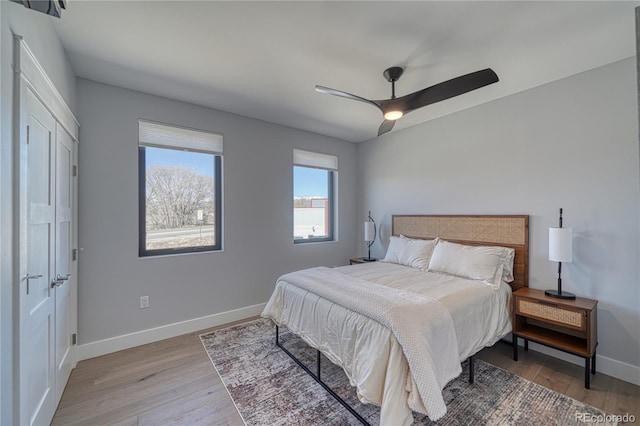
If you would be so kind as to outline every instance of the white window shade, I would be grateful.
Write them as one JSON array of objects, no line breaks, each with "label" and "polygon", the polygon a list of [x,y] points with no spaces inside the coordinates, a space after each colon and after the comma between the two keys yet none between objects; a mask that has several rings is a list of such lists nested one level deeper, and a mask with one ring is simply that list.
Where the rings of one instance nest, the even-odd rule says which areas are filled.
[{"label": "white window shade", "polygon": [[192,151],[204,152],[218,154],[222,154],[223,150],[223,139],[222,135],[214,133],[161,124],[157,123],[139,120],[139,145],[146,146],[176,148]]},{"label": "white window shade", "polygon": [[293,151],[293,162],[295,166],[300,166],[316,168],[334,171],[338,171],[338,156],[326,154],[295,149]]}]

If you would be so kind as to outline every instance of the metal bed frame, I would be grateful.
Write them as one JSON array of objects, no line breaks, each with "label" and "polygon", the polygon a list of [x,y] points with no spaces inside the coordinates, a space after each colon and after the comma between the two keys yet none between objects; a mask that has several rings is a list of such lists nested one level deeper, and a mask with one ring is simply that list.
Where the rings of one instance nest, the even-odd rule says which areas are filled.
[{"label": "metal bed frame", "polygon": [[[316,349],[317,354],[316,363],[316,374],[280,343],[279,336],[279,327],[276,323],[276,334],[275,341],[276,345],[294,361],[310,376],[318,383],[338,402],[344,407],[364,425],[370,426],[370,423],[363,417],[347,402],[341,397],[328,385],[322,381],[321,374],[321,351]],[[468,358],[469,364],[469,383],[474,384],[474,355],[472,355]]]}]

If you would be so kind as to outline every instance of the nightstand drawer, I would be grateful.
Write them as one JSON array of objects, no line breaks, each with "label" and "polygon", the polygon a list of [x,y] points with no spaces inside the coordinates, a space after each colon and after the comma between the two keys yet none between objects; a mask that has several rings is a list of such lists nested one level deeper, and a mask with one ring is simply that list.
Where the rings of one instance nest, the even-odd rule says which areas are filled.
[{"label": "nightstand drawer", "polygon": [[586,330],[586,324],[584,312],[581,310],[578,311],[564,308],[550,303],[521,298],[517,298],[516,314],[532,318],[536,318],[547,321],[550,321],[580,330]]}]

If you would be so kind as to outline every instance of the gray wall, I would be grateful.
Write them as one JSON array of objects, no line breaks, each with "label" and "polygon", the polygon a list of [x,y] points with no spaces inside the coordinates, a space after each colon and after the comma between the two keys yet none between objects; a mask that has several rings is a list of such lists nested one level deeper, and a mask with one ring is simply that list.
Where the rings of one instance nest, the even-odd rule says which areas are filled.
[{"label": "gray wall", "polygon": [[0,346],[0,424],[15,424],[13,416],[18,414],[14,407],[17,400],[13,395],[14,347],[12,340],[13,330],[18,327],[13,306],[18,306],[17,295],[11,290],[17,285],[13,279],[12,224],[13,216],[11,199],[13,186],[12,149],[12,95],[13,91],[12,48],[13,38],[12,33],[22,35],[69,107],[75,112],[75,76],[60,44],[52,23],[55,18],[29,10],[18,4],[6,1],[0,1],[0,93],[0,174]]},{"label": "gray wall", "polygon": [[548,227],[557,225],[559,208],[564,207],[564,226],[574,228],[574,261],[563,265],[563,289],[585,297],[598,299],[598,354],[636,367],[640,366],[640,318],[639,229],[640,201],[637,100],[635,58],[625,60],[514,95],[358,145],[359,186],[363,191],[360,203],[361,217],[368,209],[382,225],[382,238],[372,248],[377,256],[383,256],[389,239],[391,214],[530,214],[530,288],[556,288],[557,263],[548,261]]},{"label": "gray wall", "polygon": [[[79,243],[82,249],[79,265],[79,339],[82,344],[266,302],[279,275],[297,269],[321,265],[345,265],[356,252],[358,232],[352,228],[356,218],[356,145],[342,141],[227,113],[85,80],[78,79],[78,100],[80,128],[79,164]],[[138,118],[224,133],[223,181],[224,252],[138,259]],[[321,151],[339,156],[338,242],[293,245],[293,218],[292,151],[294,147]],[[141,295],[150,295],[150,309],[138,309]]]}]

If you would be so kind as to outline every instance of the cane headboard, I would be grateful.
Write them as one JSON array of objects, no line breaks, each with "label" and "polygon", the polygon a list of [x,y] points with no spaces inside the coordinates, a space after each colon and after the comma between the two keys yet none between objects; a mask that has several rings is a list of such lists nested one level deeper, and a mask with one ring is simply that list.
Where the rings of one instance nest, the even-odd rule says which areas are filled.
[{"label": "cane headboard", "polygon": [[514,281],[510,283],[513,291],[523,287],[528,287],[528,260],[529,256],[528,241],[528,215],[392,215],[392,236],[402,235],[413,238],[428,239],[439,237],[445,240],[470,245],[492,245],[515,248],[514,269]]}]

